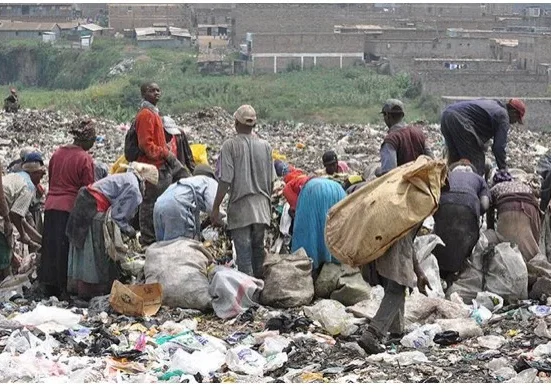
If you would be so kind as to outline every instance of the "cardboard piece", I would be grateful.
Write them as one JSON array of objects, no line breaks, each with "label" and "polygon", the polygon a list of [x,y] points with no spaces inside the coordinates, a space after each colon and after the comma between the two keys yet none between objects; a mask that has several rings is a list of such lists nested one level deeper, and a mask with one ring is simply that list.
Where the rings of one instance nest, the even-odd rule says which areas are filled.
[{"label": "cardboard piece", "polygon": [[113,283],[109,300],[111,307],[117,312],[127,316],[133,316],[137,317],[144,316],[152,316],[156,314],[162,305],[162,287],[160,283],[133,285],[125,285],[116,279]]}]

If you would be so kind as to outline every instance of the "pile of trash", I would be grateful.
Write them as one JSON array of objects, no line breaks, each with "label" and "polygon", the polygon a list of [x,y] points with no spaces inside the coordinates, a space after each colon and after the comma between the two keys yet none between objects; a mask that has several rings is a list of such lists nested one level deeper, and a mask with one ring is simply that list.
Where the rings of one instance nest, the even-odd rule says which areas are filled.
[{"label": "pile of trash", "polygon": [[[172,242],[152,245],[144,255],[134,254],[122,266],[139,286],[129,286],[115,281],[111,295],[92,299],[89,303],[60,301],[54,297],[44,299],[37,296],[34,271],[27,271],[0,284],[0,382],[147,382],[190,383],[277,382],[294,383],[412,382],[421,383],[448,382],[551,382],[551,300],[541,296],[530,300],[513,285],[497,266],[459,281],[459,290],[447,290],[440,280],[436,262],[426,244],[436,245],[433,235],[416,239],[418,257],[432,287],[427,297],[414,290],[405,299],[405,336],[386,342],[384,354],[367,355],[357,342],[380,305],[385,289],[366,285],[358,269],[327,263],[314,283],[311,274],[311,263],[304,253],[278,254],[289,238],[279,235],[283,203],[280,193],[282,182],[277,182],[273,196],[274,216],[269,241],[272,252],[266,260],[264,281],[245,276],[232,267],[231,243],[223,233],[208,227],[203,231],[204,243]],[[278,122],[259,124],[255,131],[292,164],[312,173],[320,168],[323,151],[332,149],[357,172],[378,161],[378,151],[386,131],[383,126],[315,124]],[[25,110],[15,114],[0,114],[0,158],[4,166],[18,157],[20,147],[30,144],[42,150],[47,161],[57,146],[72,141],[67,132],[77,114]],[[205,144],[210,148],[208,159],[213,165],[222,143],[234,133],[232,116],[221,108],[211,108],[175,118],[187,133],[191,143]],[[513,131],[509,139],[509,165],[533,174],[536,160],[551,146],[551,136]],[[126,125],[98,119],[98,141],[92,151],[94,158],[110,164],[122,154]],[[515,262],[519,251],[508,243],[498,245],[491,253],[498,264]],[[437,125],[421,125],[435,151],[440,152],[444,144]],[[488,245],[483,235],[471,260],[475,266]],[[529,279],[526,269],[510,279]],[[161,286],[163,290],[141,289],[141,284]],[[178,275],[187,275],[186,285],[179,284]]]}]

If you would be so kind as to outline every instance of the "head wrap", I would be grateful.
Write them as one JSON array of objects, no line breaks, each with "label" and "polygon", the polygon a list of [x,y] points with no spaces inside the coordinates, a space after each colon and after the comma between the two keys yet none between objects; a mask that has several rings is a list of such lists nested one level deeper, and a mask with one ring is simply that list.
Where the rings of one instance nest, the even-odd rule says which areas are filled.
[{"label": "head wrap", "polygon": [[282,177],[289,173],[289,167],[288,163],[284,162],[280,160],[275,160],[274,163],[275,170],[278,177]]},{"label": "head wrap", "polygon": [[23,171],[24,171],[28,173],[32,173],[36,172],[41,171],[45,173],[47,171],[46,170],[45,166],[41,163],[37,161],[30,161],[32,162],[27,162],[23,163],[21,167]]},{"label": "head wrap", "polygon": [[81,119],[74,122],[69,133],[73,135],[75,142],[82,142],[95,141],[96,137],[95,121],[91,119]]}]

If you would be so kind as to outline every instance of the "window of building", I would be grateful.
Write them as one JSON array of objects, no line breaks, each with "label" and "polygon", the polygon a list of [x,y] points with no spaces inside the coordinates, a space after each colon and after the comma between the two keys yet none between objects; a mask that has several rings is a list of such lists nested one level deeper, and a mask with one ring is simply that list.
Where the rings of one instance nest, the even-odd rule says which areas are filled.
[{"label": "window of building", "polygon": [[29,15],[30,13],[30,6],[26,5],[24,5],[21,7],[22,11],[22,15]]},{"label": "window of building", "polygon": [[430,15],[432,12],[432,7],[428,7],[427,10],[427,11]]},{"label": "window of building", "polygon": [[17,32],[16,30],[15,35],[18,36],[19,34],[18,30]]},{"label": "window of building", "polygon": [[447,49],[451,49],[451,43],[447,43]]},{"label": "window of building", "polygon": [[128,6],[127,9],[127,11],[132,11],[132,7],[130,6]]},{"label": "window of building", "polygon": [[211,19],[211,24],[214,24],[212,25],[216,24],[216,21],[214,16],[212,16]]},{"label": "window of building", "polygon": [[442,14],[443,13],[443,9],[441,6],[439,9],[439,14]]}]

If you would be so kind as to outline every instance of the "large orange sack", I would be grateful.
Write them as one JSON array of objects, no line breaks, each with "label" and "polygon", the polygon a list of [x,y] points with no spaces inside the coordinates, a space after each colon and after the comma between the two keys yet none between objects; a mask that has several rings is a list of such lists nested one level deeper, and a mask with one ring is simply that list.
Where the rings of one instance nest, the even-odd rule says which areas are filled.
[{"label": "large orange sack", "polygon": [[326,221],[325,240],[332,255],[341,262],[353,266],[365,265],[380,257],[397,241],[403,237],[413,228],[437,210],[441,192],[447,176],[447,164],[442,160],[433,160],[426,156],[421,156],[415,161],[398,167],[364,186],[331,208]]}]

